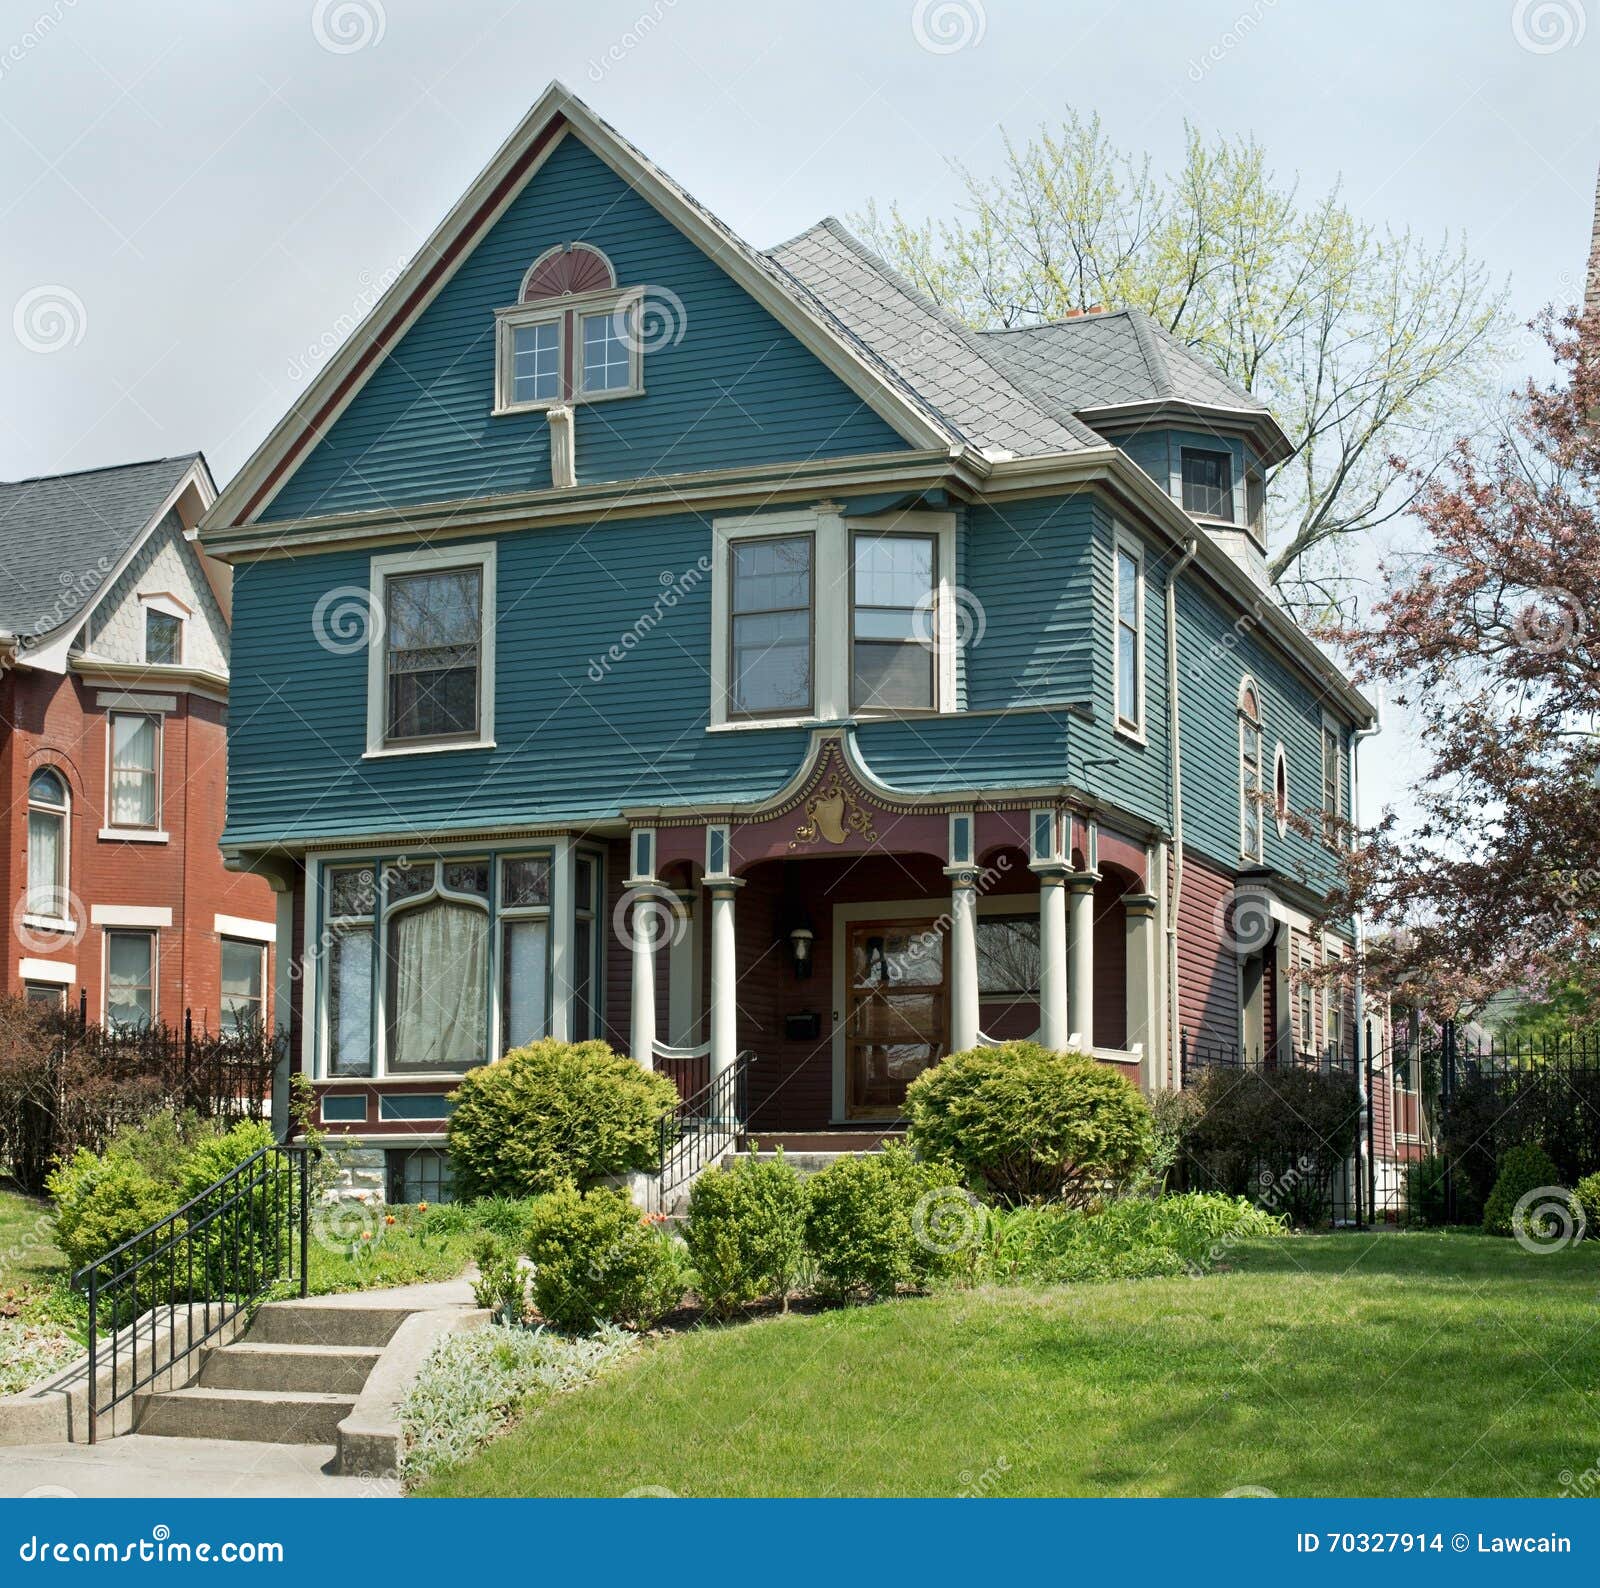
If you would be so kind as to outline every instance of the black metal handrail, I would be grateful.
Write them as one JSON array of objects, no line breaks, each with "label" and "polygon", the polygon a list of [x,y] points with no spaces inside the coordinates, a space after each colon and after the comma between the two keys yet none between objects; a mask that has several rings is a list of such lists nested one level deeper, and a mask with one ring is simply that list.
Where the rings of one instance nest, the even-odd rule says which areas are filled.
[{"label": "black metal handrail", "polygon": [[[77,1271],[71,1283],[87,1292],[88,1313],[87,1425],[89,1443],[96,1442],[98,1420],[208,1343],[282,1280],[298,1280],[301,1297],[307,1294],[311,1148],[291,1142],[264,1147],[169,1214]],[[108,1397],[101,1398],[98,1379],[102,1350],[101,1331],[107,1324],[111,1379]],[[158,1345],[164,1307],[168,1342],[164,1358]],[[184,1329],[178,1327],[179,1308],[185,1309]]]},{"label": "black metal handrail", "polygon": [[731,1065],[678,1105],[659,1125],[658,1187],[663,1197],[669,1188],[677,1188],[688,1182],[744,1130],[749,1116],[749,1070],[756,1057],[750,1050],[739,1053]]}]

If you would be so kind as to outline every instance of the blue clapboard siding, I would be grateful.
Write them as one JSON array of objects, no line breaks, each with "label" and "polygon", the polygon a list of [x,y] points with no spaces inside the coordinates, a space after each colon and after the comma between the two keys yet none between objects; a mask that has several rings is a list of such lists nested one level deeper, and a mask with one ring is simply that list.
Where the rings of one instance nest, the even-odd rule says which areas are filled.
[{"label": "blue clapboard siding", "polygon": [[669,333],[667,344],[644,353],[644,395],[575,407],[577,473],[581,483],[901,449],[906,443],[650,204],[569,134],[384,361],[262,516],[278,519],[542,488],[550,485],[548,423],[542,412],[494,417],[494,310],[517,302],[522,276],[535,257],[553,245],[582,239],[602,249],[613,262],[621,285],[651,285]]}]

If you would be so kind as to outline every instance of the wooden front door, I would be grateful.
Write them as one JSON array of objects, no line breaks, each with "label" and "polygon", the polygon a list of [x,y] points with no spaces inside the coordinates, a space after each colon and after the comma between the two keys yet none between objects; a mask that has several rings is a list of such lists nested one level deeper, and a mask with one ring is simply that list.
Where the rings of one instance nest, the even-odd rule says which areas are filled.
[{"label": "wooden front door", "polygon": [[896,1119],[902,1115],[907,1084],[947,1052],[948,1002],[946,939],[940,923],[932,919],[850,923],[846,945],[847,1006],[845,1033],[845,1093],[847,1118],[855,1119]]}]

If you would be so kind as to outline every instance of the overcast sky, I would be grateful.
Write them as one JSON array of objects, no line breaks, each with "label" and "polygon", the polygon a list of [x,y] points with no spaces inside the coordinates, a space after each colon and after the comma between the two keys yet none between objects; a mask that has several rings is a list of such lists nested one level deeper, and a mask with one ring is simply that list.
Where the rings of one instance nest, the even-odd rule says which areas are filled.
[{"label": "overcast sky", "polygon": [[[821,217],[896,198],[914,214],[948,212],[957,195],[949,158],[983,171],[997,161],[1000,125],[1021,131],[1072,106],[1101,114],[1113,139],[1172,164],[1185,123],[1261,137],[1281,175],[1298,171],[1313,192],[1342,176],[1352,208],[1375,223],[1465,230],[1474,249],[1510,284],[1518,318],[1579,297],[1600,162],[1600,0],[1461,0],[1452,4],[1212,0],[1040,4],[1009,0],[790,0],[584,0],[576,5],[428,0],[241,0],[153,5],[122,0],[0,2],[0,297],[15,334],[0,338],[0,476],[9,479],[198,449],[225,482],[287,407],[340,328],[362,312],[455,200],[550,78],[558,76],[750,241],[768,247]],[[1364,762],[1368,796],[1396,791],[1409,761],[1402,732]]]}]

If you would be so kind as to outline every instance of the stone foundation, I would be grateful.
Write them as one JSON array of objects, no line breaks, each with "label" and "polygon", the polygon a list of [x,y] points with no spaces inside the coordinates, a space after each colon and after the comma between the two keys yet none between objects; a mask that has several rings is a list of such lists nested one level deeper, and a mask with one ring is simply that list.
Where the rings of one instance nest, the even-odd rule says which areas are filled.
[{"label": "stone foundation", "polygon": [[327,1201],[353,1201],[369,1204],[386,1202],[387,1183],[385,1153],[383,1149],[358,1142],[350,1143],[333,1138],[326,1141],[326,1155],[332,1171],[331,1184],[324,1194]]}]

